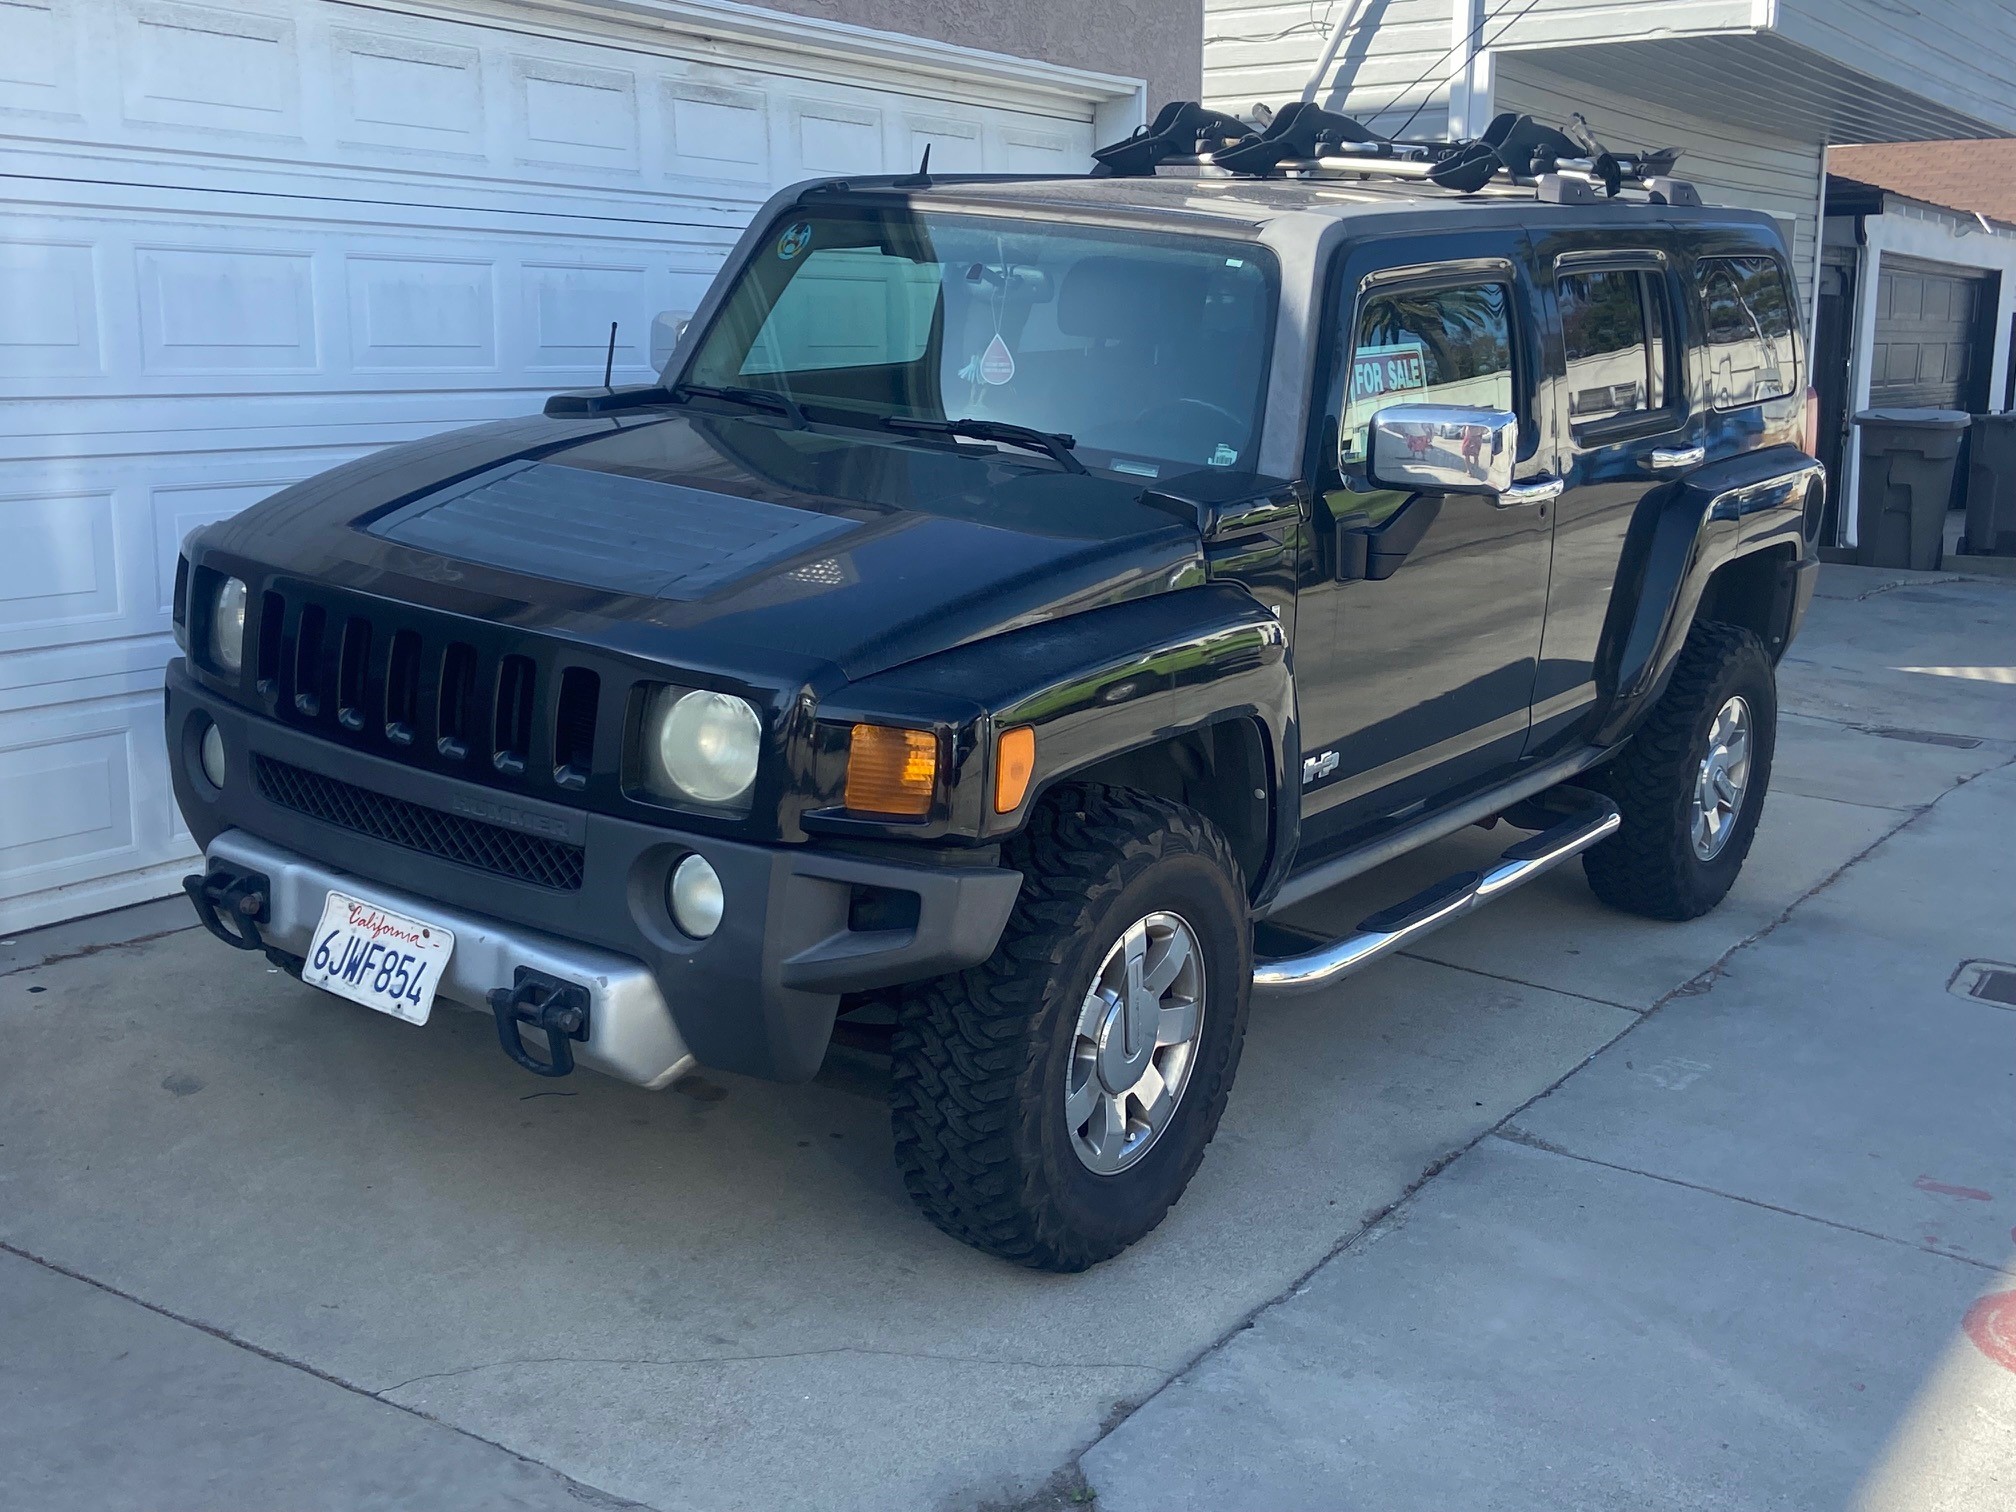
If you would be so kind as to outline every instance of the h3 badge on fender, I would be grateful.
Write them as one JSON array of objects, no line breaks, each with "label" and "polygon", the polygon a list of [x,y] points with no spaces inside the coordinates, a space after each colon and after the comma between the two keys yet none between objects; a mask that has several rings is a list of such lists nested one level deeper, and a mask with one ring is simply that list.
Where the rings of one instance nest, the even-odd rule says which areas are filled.
[{"label": "h3 badge on fender", "polygon": [[301,974],[304,982],[418,1026],[427,1022],[437,988],[455,943],[453,933],[441,926],[389,911],[370,902],[331,890]]}]

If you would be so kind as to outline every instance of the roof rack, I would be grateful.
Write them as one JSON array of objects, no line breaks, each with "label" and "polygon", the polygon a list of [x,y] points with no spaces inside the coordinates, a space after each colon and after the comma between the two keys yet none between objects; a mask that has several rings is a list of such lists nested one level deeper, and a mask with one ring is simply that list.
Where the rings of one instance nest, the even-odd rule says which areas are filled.
[{"label": "roof rack", "polygon": [[1478,138],[1452,142],[1388,140],[1356,120],[1303,100],[1288,103],[1259,126],[1185,100],[1166,105],[1152,122],[1121,141],[1096,149],[1094,176],[1153,176],[1162,167],[1218,170],[1236,177],[1277,178],[1384,177],[1419,181],[1462,194],[1479,194],[1499,181],[1536,190],[1543,201],[1571,204],[1616,198],[1625,186],[1645,191],[1652,204],[1700,205],[1700,198],[1692,183],[1669,176],[1680,148],[1613,152],[1597,141],[1581,114],[1572,115],[1567,130],[1541,125],[1528,116],[1504,112]]}]

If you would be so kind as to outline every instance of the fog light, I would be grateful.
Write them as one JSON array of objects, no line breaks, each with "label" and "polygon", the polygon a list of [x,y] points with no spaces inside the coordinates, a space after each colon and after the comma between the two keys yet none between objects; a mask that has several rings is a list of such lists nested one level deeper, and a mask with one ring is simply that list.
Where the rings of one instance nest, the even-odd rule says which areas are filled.
[{"label": "fog light", "polygon": [[214,787],[222,789],[225,785],[228,768],[225,747],[219,727],[212,722],[206,728],[201,738],[199,752],[201,768],[205,776]]},{"label": "fog light", "polygon": [[695,939],[708,939],[718,928],[724,912],[724,898],[720,878],[711,864],[698,854],[688,854],[675,868],[668,886],[668,904],[673,920],[682,932]]}]

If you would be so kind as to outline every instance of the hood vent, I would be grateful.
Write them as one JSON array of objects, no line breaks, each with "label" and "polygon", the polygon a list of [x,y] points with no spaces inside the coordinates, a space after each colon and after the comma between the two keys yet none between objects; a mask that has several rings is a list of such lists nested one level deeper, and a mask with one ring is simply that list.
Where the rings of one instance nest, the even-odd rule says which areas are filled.
[{"label": "hood vent", "polygon": [[505,465],[411,503],[370,524],[369,531],[385,539],[450,558],[554,581],[652,598],[694,600],[856,528],[852,520],[767,502],[717,494],[676,484],[549,463],[520,461]]}]

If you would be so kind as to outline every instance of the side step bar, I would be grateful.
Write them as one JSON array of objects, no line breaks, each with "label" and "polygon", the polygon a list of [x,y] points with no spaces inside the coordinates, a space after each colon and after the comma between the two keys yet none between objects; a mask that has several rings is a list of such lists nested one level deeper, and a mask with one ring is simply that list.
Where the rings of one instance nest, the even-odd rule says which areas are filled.
[{"label": "side step bar", "polygon": [[[1288,993],[1308,991],[1328,985],[1410,945],[1448,923],[1488,903],[1614,834],[1622,822],[1610,799],[1590,793],[1587,806],[1506,850],[1495,864],[1486,870],[1460,873],[1435,884],[1410,899],[1366,918],[1352,934],[1304,953],[1257,960],[1253,978],[1254,988]],[[1262,925],[1267,933],[1288,934],[1289,930]]]}]

